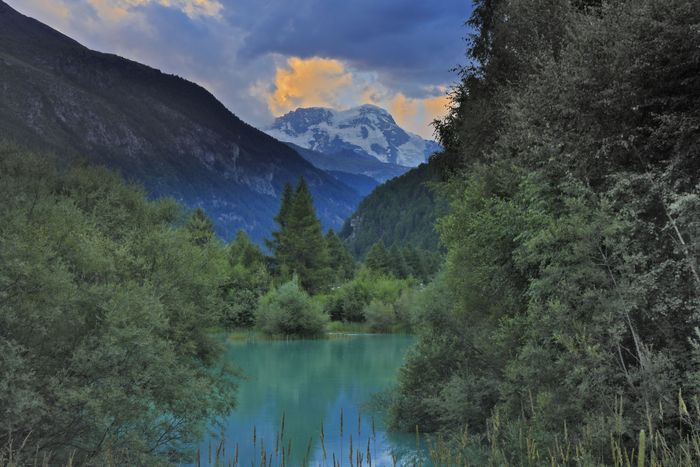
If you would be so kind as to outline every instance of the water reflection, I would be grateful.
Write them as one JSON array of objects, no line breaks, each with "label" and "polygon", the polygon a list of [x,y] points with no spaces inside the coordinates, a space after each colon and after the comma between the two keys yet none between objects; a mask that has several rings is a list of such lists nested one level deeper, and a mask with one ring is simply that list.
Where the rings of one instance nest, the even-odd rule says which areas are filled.
[{"label": "water reflection", "polygon": [[[398,465],[408,464],[408,459],[414,459],[417,451],[415,435],[387,433],[379,416],[375,417],[366,404],[371,397],[395,384],[398,370],[413,339],[409,336],[389,335],[353,335],[321,340],[271,341],[251,341],[228,344],[227,357],[243,370],[246,379],[240,384],[236,411],[224,422],[225,437],[219,453],[222,459],[232,461],[238,448],[238,465],[259,465],[262,456],[273,456],[272,465],[281,465],[282,455],[287,466],[298,466],[307,458],[311,465],[333,465],[333,455],[341,465],[349,465],[350,447],[352,442],[353,465],[361,455],[365,465],[371,456],[372,465],[393,465],[392,455],[396,457]],[[203,442],[200,448],[202,465],[208,465],[210,442],[215,456],[220,436],[215,435]],[[284,434],[281,440],[281,427],[284,416]]]}]

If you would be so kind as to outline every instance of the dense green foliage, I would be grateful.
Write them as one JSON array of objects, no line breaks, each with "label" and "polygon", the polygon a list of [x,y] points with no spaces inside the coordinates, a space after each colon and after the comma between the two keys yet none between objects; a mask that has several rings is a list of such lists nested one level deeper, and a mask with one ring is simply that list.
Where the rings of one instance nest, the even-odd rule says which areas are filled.
[{"label": "dense green foliage", "polygon": [[303,290],[296,279],[284,284],[265,295],[260,302],[256,315],[257,326],[268,335],[303,337],[317,337],[323,335],[328,317],[323,311],[319,303],[312,300],[310,296]]},{"label": "dense green foliage", "polygon": [[374,244],[367,253],[364,263],[368,269],[377,273],[385,275],[390,275],[399,279],[406,279],[410,277],[423,282],[428,282],[436,273],[441,265],[442,257],[437,253],[430,251],[418,249],[410,246],[400,249],[395,245],[391,248],[387,250],[382,240]]},{"label": "dense green foliage", "polygon": [[[356,275],[354,259],[332,230],[323,235],[304,180],[294,190],[288,186],[276,221],[280,226],[269,245],[276,256],[269,258],[241,231],[228,246],[218,241],[211,221],[200,208],[185,216],[177,204],[169,200],[147,201],[142,189],[124,184],[119,177],[102,169],[75,168],[61,172],[50,161],[3,145],[0,163],[0,191],[5,201],[0,208],[0,406],[4,430],[0,434],[0,459],[27,438],[26,450],[36,457],[50,454],[54,462],[103,462],[155,464],[175,459],[200,438],[206,427],[217,417],[234,408],[235,373],[218,365],[219,346],[212,329],[254,327],[274,336],[317,337],[324,333],[330,317],[340,321],[365,323],[373,331],[409,330],[412,320],[405,299],[418,282],[396,248],[387,253],[387,270],[364,269]],[[401,274],[396,273],[391,262],[399,257]],[[413,259],[424,274],[424,261]]]},{"label": "dense green foliage", "polygon": [[628,448],[638,444],[640,429],[674,447],[686,433],[697,430],[697,421],[679,411],[679,393],[690,399],[700,396],[697,351],[700,302],[698,259],[700,252],[700,54],[700,9],[689,0],[560,1],[521,0],[478,2],[471,24],[477,29],[468,49],[474,65],[462,70],[462,82],[455,90],[453,111],[438,127],[447,154],[462,165],[464,171],[442,187],[452,207],[437,225],[448,252],[445,273],[433,286],[436,299],[424,301],[421,338],[403,370],[392,418],[396,427],[456,433],[467,427],[473,433],[498,437],[499,453],[494,463],[517,463],[534,449],[555,454],[562,432],[576,443],[586,441],[581,462],[612,463],[611,438]]},{"label": "dense green foliage", "polygon": [[[176,227],[183,222],[179,206],[170,200],[148,202],[140,189],[122,184],[116,176],[99,169],[76,168],[65,173],[56,171],[49,161],[5,146],[0,149],[0,344],[0,449],[25,442],[25,451],[50,456],[52,463],[64,465],[71,454],[76,463],[97,463],[108,454],[114,463],[152,464],[175,457],[188,442],[197,441],[210,421],[233,408],[235,384],[228,369],[212,369],[220,348],[210,336],[208,327],[216,325],[225,304],[219,291],[226,277],[225,248],[209,236],[192,235],[193,229]],[[196,213],[197,226],[207,223]]]},{"label": "dense green foliage", "polygon": [[261,297],[269,290],[272,279],[267,267],[268,261],[257,245],[253,243],[243,231],[239,231],[235,239],[228,247],[229,274],[227,280],[223,286],[224,298],[226,305],[222,318],[221,323],[226,329],[245,327],[251,327],[255,321],[254,315]]},{"label": "dense green foliage", "polygon": [[[356,271],[356,265],[346,246],[331,229],[323,236],[305,181],[301,178],[295,190],[290,184],[285,187],[280,208],[275,220],[279,226],[267,244],[274,256],[267,258],[241,231],[228,248],[229,261],[228,278],[222,288],[226,305],[221,324],[228,329],[255,326],[267,334],[275,336],[316,337],[323,333],[328,320],[356,324],[367,330],[381,332],[411,330],[414,313],[408,301],[412,290],[432,277],[439,263],[437,254],[411,248],[386,250],[381,242],[374,246],[375,253],[368,255],[366,266]],[[198,238],[204,234],[192,235],[193,225],[203,226],[193,231],[205,233],[207,224],[195,210],[186,226],[192,238]]]},{"label": "dense green foliage", "polygon": [[415,311],[411,308],[410,298],[417,287],[417,278],[399,278],[390,274],[380,273],[365,267],[358,271],[354,278],[338,287],[319,299],[323,302],[325,311],[333,321],[342,321],[348,323],[365,323],[368,331],[377,332],[411,331],[414,322]]},{"label": "dense green foliage", "polygon": [[333,230],[330,228],[326,235],[325,240],[327,246],[329,257],[329,268],[333,273],[332,282],[335,284],[341,283],[352,278],[355,271],[355,263],[347,248]]},{"label": "dense green foliage", "polygon": [[372,246],[381,240],[387,246],[413,247],[425,250],[439,251],[439,238],[434,226],[439,216],[446,211],[447,203],[432,189],[432,183],[442,180],[446,171],[440,162],[431,160],[430,163],[424,164],[379,186],[361,202],[357,210],[345,223],[339,234],[347,243],[352,254],[358,258],[362,258]]}]

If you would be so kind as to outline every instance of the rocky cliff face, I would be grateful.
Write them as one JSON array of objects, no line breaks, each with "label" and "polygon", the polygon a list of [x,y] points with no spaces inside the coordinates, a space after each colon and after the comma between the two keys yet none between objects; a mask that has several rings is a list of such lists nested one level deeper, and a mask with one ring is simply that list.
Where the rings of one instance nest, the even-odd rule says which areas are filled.
[{"label": "rocky cliff face", "polygon": [[306,161],[291,148],[240,120],[203,88],[183,79],[117,56],[92,51],[47,26],[20,14],[0,0],[0,138],[12,140],[35,149],[48,150],[62,160],[82,159],[92,164],[101,164],[119,171],[126,177],[143,184],[153,196],[173,196],[189,207],[202,206],[213,219],[220,234],[229,238],[241,227],[258,240],[269,234],[284,182],[294,182],[303,175],[308,181],[324,226],[338,228],[361,199],[356,192]]}]

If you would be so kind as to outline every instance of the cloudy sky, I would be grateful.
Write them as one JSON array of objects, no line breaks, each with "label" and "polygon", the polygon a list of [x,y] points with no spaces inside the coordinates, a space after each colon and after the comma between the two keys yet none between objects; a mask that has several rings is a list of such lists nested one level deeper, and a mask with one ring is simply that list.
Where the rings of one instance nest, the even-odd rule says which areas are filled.
[{"label": "cloudy sky", "polygon": [[433,133],[428,123],[444,112],[446,90],[456,78],[450,69],[464,62],[464,38],[468,32],[463,24],[471,12],[471,0],[5,0],[14,8],[55,28],[93,49],[118,54],[194,81],[206,87],[241,118],[258,127],[268,126],[273,118],[298,107],[315,106],[346,108],[365,103],[373,103],[388,109],[404,128],[428,137]]}]

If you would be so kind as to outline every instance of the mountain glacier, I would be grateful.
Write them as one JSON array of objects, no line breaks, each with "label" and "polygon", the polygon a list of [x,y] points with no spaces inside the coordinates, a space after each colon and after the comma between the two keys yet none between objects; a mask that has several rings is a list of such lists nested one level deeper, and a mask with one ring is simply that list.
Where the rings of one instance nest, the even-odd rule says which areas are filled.
[{"label": "mountain glacier", "polygon": [[399,127],[389,112],[377,106],[368,104],[342,111],[322,107],[300,108],[276,119],[271,127],[265,131],[274,138],[325,154],[330,155],[351,151],[361,156],[369,155],[382,162],[409,167],[414,167],[426,161],[432,154],[441,150],[440,145],[433,141],[426,140],[419,136],[408,132]]}]

